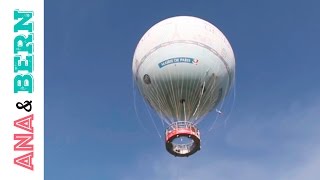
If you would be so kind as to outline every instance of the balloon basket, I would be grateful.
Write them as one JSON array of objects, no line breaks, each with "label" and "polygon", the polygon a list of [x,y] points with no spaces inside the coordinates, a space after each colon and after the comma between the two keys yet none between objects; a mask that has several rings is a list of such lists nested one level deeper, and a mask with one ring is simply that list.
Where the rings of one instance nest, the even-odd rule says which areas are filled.
[{"label": "balloon basket", "polygon": [[187,157],[195,153],[199,150],[200,150],[200,132],[196,126],[191,122],[185,121],[177,121],[179,122],[175,122],[169,126],[166,130],[166,148],[169,153],[177,157]]}]

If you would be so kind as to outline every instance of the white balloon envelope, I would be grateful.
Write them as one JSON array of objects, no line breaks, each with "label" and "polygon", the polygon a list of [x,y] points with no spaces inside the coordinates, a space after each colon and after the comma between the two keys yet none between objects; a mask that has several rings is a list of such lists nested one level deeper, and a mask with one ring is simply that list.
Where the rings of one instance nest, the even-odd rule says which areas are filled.
[{"label": "white balloon envelope", "polygon": [[[235,59],[232,47],[222,32],[216,27],[210,23],[200,18],[188,16],[179,16],[166,19],[156,24],[147,31],[141,39],[137,46],[134,54],[132,70],[135,81],[141,94],[150,105],[168,125],[166,132],[166,147],[168,151],[175,156],[183,157],[191,155],[200,149],[200,133],[196,126],[205,115],[212,111],[228,93],[233,83],[235,72]],[[184,138],[188,141],[175,142],[179,138]]]}]

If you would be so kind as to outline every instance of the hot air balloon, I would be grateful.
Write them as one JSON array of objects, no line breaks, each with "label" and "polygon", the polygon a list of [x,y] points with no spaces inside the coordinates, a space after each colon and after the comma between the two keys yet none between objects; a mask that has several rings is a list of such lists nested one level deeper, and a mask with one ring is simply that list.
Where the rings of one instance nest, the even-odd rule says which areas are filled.
[{"label": "hot air balloon", "polygon": [[175,156],[182,157],[190,156],[200,150],[200,132],[196,125],[222,101],[232,87],[235,73],[235,57],[231,46],[228,40],[220,30],[212,24],[207,21],[197,17],[187,16],[177,16],[168,18],[159,22],[150,28],[143,36],[136,47],[133,59],[132,71],[134,79],[140,93],[146,101],[168,125],[165,134],[165,145],[168,152]]}]

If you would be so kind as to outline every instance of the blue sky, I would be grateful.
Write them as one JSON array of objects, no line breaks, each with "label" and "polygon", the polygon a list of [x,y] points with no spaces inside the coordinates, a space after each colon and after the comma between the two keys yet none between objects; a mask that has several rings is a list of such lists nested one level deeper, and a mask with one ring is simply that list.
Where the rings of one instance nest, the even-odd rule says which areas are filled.
[{"label": "blue sky", "polygon": [[[320,180],[320,143],[319,139],[320,133],[320,80],[319,62],[320,22],[320,2],[313,0],[298,1],[294,0],[275,1],[237,0],[218,1],[214,0],[201,1],[179,0],[174,1],[84,0],[58,0],[45,2],[45,176],[47,180],[165,180],[192,180],[196,179],[207,180],[248,180],[252,179],[267,180],[273,179],[278,180]],[[214,24],[224,33],[232,45],[236,59],[236,97],[235,106],[227,122],[222,118],[217,121],[214,130],[203,135],[204,143],[201,151],[186,159],[174,158],[165,151],[164,144],[157,134],[152,122],[138,96],[137,108],[141,113],[140,121],[137,117],[134,109],[131,66],[134,50],[141,36],[154,24],[166,18],[178,15],[188,15],[200,17]],[[208,126],[213,122],[215,115],[211,113],[203,122],[203,126]],[[144,124],[145,130],[140,122]]]}]

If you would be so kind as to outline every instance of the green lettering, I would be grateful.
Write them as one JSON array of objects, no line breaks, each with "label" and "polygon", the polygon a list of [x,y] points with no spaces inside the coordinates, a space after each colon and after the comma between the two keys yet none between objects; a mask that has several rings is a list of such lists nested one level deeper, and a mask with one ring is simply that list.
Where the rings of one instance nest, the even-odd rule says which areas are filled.
[{"label": "green lettering", "polygon": [[33,70],[33,57],[35,56],[31,55],[27,55],[25,59],[22,59],[20,55],[18,55],[14,57],[14,72],[23,71],[28,71],[30,74]]},{"label": "green lettering", "polygon": [[28,93],[32,93],[33,91],[33,78],[31,74],[22,75],[18,74],[20,75],[16,75],[14,79],[14,93],[17,93],[21,91],[27,91]]},{"label": "green lettering", "polygon": [[33,23],[32,21],[28,23],[27,23],[33,16],[33,11],[23,11],[15,10],[14,13],[14,18],[15,20],[19,20],[14,26],[14,32],[18,32],[20,30],[27,30],[29,32],[33,32]]},{"label": "green lettering", "polygon": [[15,37],[14,42],[14,53],[16,54],[21,51],[26,51],[30,54],[34,53],[33,52],[33,34],[29,34],[28,37],[27,37],[23,35],[19,35]]}]

